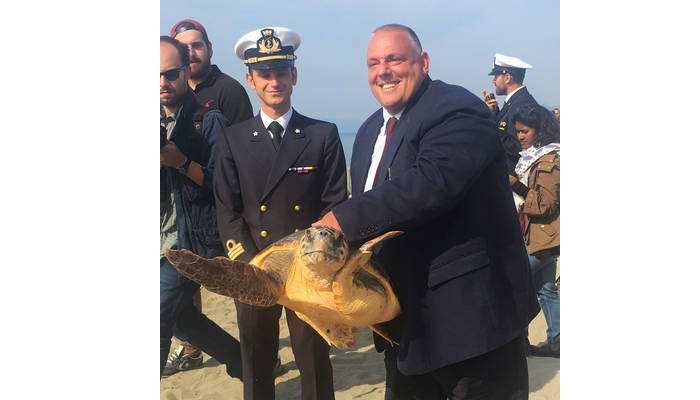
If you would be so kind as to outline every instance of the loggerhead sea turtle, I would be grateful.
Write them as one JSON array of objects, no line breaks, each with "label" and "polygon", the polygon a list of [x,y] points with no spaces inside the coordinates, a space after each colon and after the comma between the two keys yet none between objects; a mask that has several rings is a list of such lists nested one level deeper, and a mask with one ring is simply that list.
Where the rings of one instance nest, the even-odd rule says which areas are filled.
[{"label": "loggerhead sea turtle", "polygon": [[395,331],[396,324],[386,323],[401,314],[400,305],[384,270],[372,255],[372,247],[377,243],[403,233],[398,231],[389,232],[365,243],[350,255],[348,242],[342,233],[327,227],[312,227],[302,231],[291,234],[270,245],[248,262],[220,257],[205,259],[187,250],[166,250],[165,254],[169,261],[186,277],[200,284],[212,292],[237,299],[248,304],[258,306],[269,306],[280,304],[295,311],[297,315],[311,326],[329,343],[339,348],[349,348],[354,346],[354,335],[357,331],[357,326],[368,326],[389,341],[398,343],[398,335]]}]

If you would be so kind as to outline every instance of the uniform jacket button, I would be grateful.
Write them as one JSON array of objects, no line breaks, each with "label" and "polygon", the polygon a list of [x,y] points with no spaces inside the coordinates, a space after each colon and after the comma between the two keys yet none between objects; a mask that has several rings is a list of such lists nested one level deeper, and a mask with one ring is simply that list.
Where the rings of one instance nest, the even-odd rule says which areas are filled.
[{"label": "uniform jacket button", "polygon": [[265,237],[267,237],[268,233],[266,230],[262,230],[260,233],[260,236],[264,238]]},{"label": "uniform jacket button", "polygon": [[261,205],[260,207],[260,211],[263,212],[265,212],[267,210],[267,206],[265,205]]},{"label": "uniform jacket button", "polygon": [[293,211],[300,211],[301,209],[302,208],[298,205],[295,205],[293,209],[295,210]]}]

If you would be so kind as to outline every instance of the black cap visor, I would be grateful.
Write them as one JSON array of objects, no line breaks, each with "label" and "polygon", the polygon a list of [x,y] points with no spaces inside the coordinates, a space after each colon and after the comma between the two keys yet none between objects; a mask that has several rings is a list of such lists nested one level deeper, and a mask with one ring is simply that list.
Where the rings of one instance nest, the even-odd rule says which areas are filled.
[{"label": "black cap visor", "polygon": [[277,59],[275,60],[267,60],[255,63],[247,64],[252,69],[263,70],[276,69],[289,68],[294,67],[294,60]]}]

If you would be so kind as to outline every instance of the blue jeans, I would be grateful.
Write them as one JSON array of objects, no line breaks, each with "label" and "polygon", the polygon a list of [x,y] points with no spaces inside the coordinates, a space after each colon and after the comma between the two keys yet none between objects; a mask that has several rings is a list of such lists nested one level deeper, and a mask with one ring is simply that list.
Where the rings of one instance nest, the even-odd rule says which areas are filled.
[{"label": "blue jeans", "polygon": [[560,342],[560,300],[559,293],[555,286],[557,255],[549,256],[539,259],[532,255],[529,255],[529,259],[533,278],[533,282],[539,298],[541,307],[547,323],[547,342]]},{"label": "blue jeans", "polygon": [[233,377],[240,378],[242,369],[241,362],[240,343],[225,331],[195,308],[193,302],[193,296],[199,287],[198,284],[182,276],[166,258],[161,258],[160,265],[160,370],[161,374],[169,353],[174,329],[175,327],[191,344],[207,353],[221,363],[226,364],[227,373]]}]

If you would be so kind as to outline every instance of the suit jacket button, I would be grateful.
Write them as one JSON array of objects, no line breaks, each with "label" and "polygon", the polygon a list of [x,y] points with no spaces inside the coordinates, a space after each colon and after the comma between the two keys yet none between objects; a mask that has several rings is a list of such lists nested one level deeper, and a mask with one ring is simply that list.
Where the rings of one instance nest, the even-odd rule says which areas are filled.
[{"label": "suit jacket button", "polygon": [[260,233],[260,236],[263,237],[263,238],[268,236],[268,232],[266,230],[262,230]]},{"label": "suit jacket button", "polygon": [[298,205],[295,205],[293,209],[295,210],[293,211],[300,211],[301,209],[302,208]]},{"label": "suit jacket button", "polygon": [[267,210],[267,206],[265,205],[261,205],[260,207],[260,211],[263,212],[265,212]]}]

